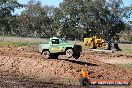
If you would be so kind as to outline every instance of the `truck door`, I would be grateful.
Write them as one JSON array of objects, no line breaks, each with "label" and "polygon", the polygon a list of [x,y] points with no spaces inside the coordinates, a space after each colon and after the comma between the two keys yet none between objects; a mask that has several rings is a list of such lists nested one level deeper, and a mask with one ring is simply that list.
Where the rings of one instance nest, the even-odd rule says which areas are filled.
[{"label": "truck door", "polygon": [[51,41],[51,45],[50,50],[52,53],[59,52],[59,43],[60,43],[59,39],[52,39]]}]

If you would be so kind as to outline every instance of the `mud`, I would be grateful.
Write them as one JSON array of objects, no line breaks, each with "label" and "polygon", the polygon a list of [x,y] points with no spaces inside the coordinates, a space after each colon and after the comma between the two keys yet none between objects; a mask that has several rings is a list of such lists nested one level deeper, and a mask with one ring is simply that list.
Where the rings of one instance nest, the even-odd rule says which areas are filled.
[{"label": "mud", "polygon": [[[0,47],[0,74],[1,80],[0,78],[1,84],[1,86],[5,84],[9,86],[13,86],[22,87],[22,86],[26,88],[34,86],[38,88],[39,87],[45,87],[43,86],[50,87],[54,87],[56,86],[57,88],[64,87],[76,87],[80,88],[79,84],[79,80],[81,77],[81,68],[88,70],[90,78],[95,79],[127,79],[132,80],[132,71],[117,67],[114,64],[104,63],[105,58],[108,59],[114,59],[112,58],[121,59],[119,58],[126,59],[132,59],[132,57],[131,55],[112,53],[102,53],[100,54],[88,51],[83,52],[78,60],[72,59],[66,59],[65,56],[59,56],[59,58],[57,60],[56,58],[50,59],[44,59],[37,51],[37,47],[35,46],[27,46],[19,47],[7,46],[3,46],[5,47]],[[8,77],[9,74],[9,79]]]}]

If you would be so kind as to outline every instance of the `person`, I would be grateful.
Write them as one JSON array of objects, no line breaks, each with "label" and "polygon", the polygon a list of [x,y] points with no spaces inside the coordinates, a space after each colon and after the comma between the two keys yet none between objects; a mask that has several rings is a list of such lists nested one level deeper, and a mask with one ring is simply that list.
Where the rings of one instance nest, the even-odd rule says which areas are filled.
[{"label": "person", "polygon": [[119,38],[117,34],[115,37],[114,35],[114,42],[117,43],[119,42]]},{"label": "person", "polygon": [[110,38],[110,34],[109,34],[106,32],[104,36],[104,39],[107,44],[108,42],[108,46],[107,50],[111,50],[111,45]]},{"label": "person", "polygon": [[66,40],[66,36],[65,36],[61,39]]}]

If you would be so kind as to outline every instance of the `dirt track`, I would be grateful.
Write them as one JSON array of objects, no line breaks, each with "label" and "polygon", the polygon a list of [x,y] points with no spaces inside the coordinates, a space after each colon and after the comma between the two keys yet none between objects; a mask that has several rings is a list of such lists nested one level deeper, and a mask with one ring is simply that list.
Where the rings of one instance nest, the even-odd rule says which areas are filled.
[{"label": "dirt track", "polygon": [[[3,47],[0,47],[0,77],[1,77],[0,81],[5,83],[0,84],[0,85],[4,85],[2,84],[6,83],[10,85],[12,84],[14,86],[16,81],[17,82],[19,83],[15,86],[21,86],[19,87],[23,86],[27,88],[28,86],[31,87],[33,86],[38,87],[42,87],[46,86],[47,87],[51,86],[55,87],[54,86],[60,87],[60,83],[61,85],[61,87],[66,87],[69,85],[79,85],[78,81],[81,75],[81,68],[83,67],[90,72],[89,73],[89,74],[91,78],[100,79],[127,79],[132,80],[132,71],[123,69],[115,66],[116,65],[109,64],[102,62],[104,59],[104,58],[108,59],[117,58],[132,59],[132,56],[128,55],[118,54],[110,54],[112,53],[106,54],[100,54],[94,53],[87,51],[84,53],[82,53],[81,57],[77,60],[69,60],[64,58],[54,59],[43,59],[43,57],[37,51],[36,47],[34,46],[15,47],[11,46],[7,46]],[[76,86],[76,88],[78,87],[80,88],[80,86]],[[26,78],[26,82],[25,80]]]}]

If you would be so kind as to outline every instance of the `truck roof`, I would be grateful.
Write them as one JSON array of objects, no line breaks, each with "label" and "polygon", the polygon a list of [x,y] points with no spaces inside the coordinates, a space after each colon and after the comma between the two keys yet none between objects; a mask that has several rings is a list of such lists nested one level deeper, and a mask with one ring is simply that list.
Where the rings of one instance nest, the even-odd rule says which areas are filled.
[{"label": "truck roof", "polygon": [[52,39],[60,39],[56,37],[52,37],[51,39],[50,37],[50,41]]}]

